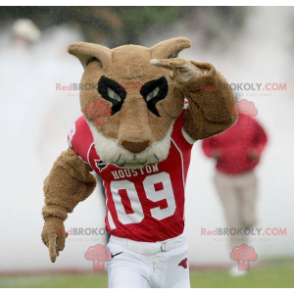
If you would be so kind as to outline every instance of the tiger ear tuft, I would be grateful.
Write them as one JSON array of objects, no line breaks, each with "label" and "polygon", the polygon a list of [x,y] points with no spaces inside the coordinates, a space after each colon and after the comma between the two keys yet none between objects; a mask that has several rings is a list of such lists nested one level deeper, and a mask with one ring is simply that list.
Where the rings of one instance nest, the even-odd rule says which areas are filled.
[{"label": "tiger ear tuft", "polygon": [[174,38],[163,41],[150,48],[150,49],[152,53],[152,58],[158,59],[175,58],[177,57],[179,52],[184,49],[192,47],[191,46],[191,41],[187,38],[180,37],[178,38]]},{"label": "tiger ear tuft", "polygon": [[77,43],[73,43],[68,46],[68,52],[73,55],[77,57],[80,61],[82,65],[85,69],[90,61],[94,59],[98,59],[100,63],[103,68],[110,67],[112,66],[112,54],[111,49],[101,45],[84,42],[79,42]]}]

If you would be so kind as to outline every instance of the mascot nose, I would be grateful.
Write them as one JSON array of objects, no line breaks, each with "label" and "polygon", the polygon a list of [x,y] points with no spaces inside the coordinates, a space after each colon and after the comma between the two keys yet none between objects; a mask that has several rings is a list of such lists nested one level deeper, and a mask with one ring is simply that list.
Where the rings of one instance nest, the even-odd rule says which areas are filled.
[{"label": "mascot nose", "polygon": [[120,144],[125,148],[125,149],[133,153],[140,153],[147,149],[149,145],[149,141],[137,142],[133,142],[125,140]]}]

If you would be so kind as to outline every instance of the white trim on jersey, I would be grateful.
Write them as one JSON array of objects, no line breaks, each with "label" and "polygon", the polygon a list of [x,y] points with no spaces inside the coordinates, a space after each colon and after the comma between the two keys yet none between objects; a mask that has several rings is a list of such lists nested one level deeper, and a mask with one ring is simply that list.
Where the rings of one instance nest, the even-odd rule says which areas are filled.
[{"label": "white trim on jersey", "polygon": [[112,230],[116,229],[116,226],[113,220],[110,210],[108,208],[108,193],[107,189],[105,185],[105,183],[102,179],[103,188],[104,186],[106,200],[107,214],[108,217],[107,218],[111,231]]},{"label": "white trim on jersey", "polygon": [[[184,129],[183,127],[181,131],[183,136],[188,143],[192,145],[197,141],[195,140],[194,140],[188,135]],[[185,109],[187,109],[189,105],[189,100],[188,102],[187,98],[184,99],[184,104],[183,109],[187,110]]]},{"label": "white trim on jersey", "polygon": [[[185,184],[184,169],[184,162],[182,153],[180,149],[172,138],[171,139],[172,143],[173,143],[179,152],[181,157],[182,174],[183,185],[183,189],[185,192]],[[183,211],[183,218],[185,221],[185,208]]]},{"label": "white trim on jersey", "polygon": [[183,127],[181,131],[183,136],[188,143],[192,145],[197,141],[193,139],[186,133],[186,132]]},{"label": "white trim on jersey", "polygon": [[89,165],[89,163],[83,160],[81,156],[77,155],[80,159],[80,160],[84,162],[84,163]]},{"label": "white trim on jersey", "polygon": [[[90,166],[93,167],[91,166],[89,156],[91,149],[94,144],[94,141],[90,146],[87,153],[87,159]],[[92,169],[93,169],[94,168],[92,168]]]},{"label": "white trim on jersey", "polygon": [[108,218],[110,229],[112,230],[116,229],[116,226],[113,220],[110,210],[107,209]]},{"label": "white trim on jersey", "polygon": [[181,158],[182,174],[183,188],[185,192],[185,184],[184,169],[184,164],[183,157],[182,153],[180,149],[172,138],[171,137],[171,141],[175,146],[178,151],[179,151]]}]

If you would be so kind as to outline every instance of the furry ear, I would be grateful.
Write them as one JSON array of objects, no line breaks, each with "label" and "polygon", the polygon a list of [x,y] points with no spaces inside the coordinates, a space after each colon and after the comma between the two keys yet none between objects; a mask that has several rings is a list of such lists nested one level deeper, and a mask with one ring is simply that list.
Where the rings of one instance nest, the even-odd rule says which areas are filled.
[{"label": "furry ear", "polygon": [[100,61],[102,68],[109,67],[112,65],[112,56],[111,49],[108,48],[101,45],[84,42],[80,42],[76,43],[73,43],[68,46],[68,52],[73,55],[77,57],[80,61],[85,70],[88,63],[91,59],[96,58]]},{"label": "furry ear", "polygon": [[182,50],[186,48],[190,48],[191,46],[191,42],[189,39],[185,38],[173,38],[161,42],[150,48],[150,49],[152,53],[152,58],[159,59],[173,58],[177,57],[178,53]]}]

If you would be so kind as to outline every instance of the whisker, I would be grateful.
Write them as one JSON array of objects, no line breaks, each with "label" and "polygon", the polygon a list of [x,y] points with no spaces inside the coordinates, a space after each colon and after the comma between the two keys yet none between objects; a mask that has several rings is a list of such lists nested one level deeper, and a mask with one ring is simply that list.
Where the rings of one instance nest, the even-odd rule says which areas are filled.
[{"label": "whisker", "polygon": [[144,163],[140,163],[141,165],[145,165],[147,162],[147,158]]},{"label": "whisker", "polygon": [[126,161],[125,159],[124,162],[121,164],[116,163],[119,167],[123,167],[125,165]]},{"label": "whisker", "polygon": [[140,79],[141,78],[143,74],[143,69],[138,76],[137,79]]},{"label": "whisker", "polygon": [[159,159],[156,155],[155,153],[154,156],[157,160],[158,164],[159,163]]},{"label": "whisker", "polygon": [[121,155],[120,153],[118,159],[113,163],[115,164],[120,160],[121,156]]}]

